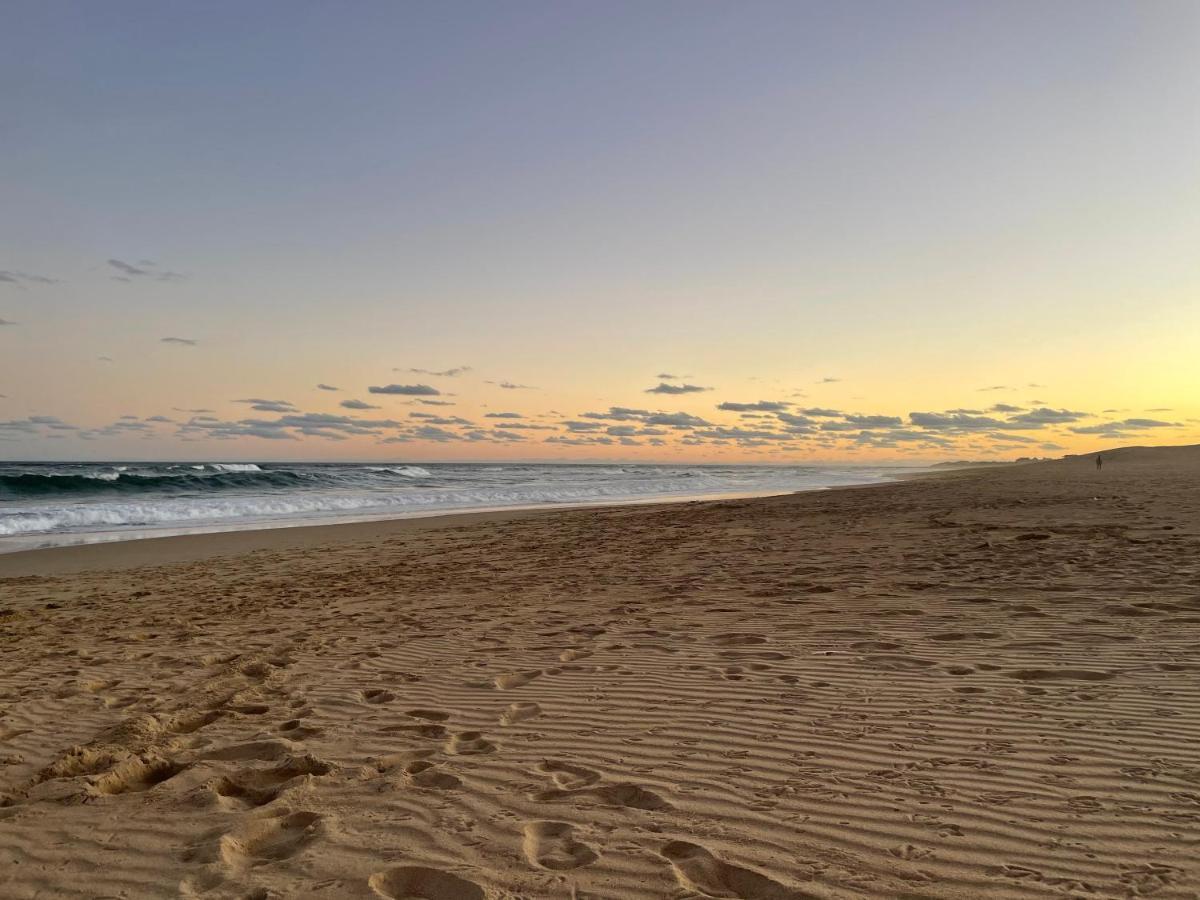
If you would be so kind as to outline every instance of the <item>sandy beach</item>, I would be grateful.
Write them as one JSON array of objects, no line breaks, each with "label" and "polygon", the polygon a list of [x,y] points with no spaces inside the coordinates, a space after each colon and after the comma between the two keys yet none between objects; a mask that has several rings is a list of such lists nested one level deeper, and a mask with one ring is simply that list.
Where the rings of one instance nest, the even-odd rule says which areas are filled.
[{"label": "sandy beach", "polygon": [[277,898],[598,898],[1197,897],[1200,878],[1200,447],[1115,450],[1099,473],[1089,458],[951,473],[887,485],[747,500],[478,516],[185,537],[0,556],[0,897]]}]

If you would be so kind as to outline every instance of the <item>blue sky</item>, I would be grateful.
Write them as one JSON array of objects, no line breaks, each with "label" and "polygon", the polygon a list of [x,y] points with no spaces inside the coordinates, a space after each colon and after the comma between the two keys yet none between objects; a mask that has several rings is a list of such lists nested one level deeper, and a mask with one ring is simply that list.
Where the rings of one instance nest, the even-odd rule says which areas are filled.
[{"label": "blue sky", "polygon": [[[345,383],[356,397],[395,379],[394,369],[472,367],[452,402],[473,422],[509,398],[490,381],[529,384],[528,413],[559,423],[599,406],[638,406],[660,371],[690,374],[715,392],[678,401],[682,411],[715,418],[720,401],[797,401],[886,416],[969,407],[979,387],[1013,384],[1012,405],[1074,409],[1103,422],[1170,408],[1173,441],[1195,436],[1200,376],[1183,335],[1200,325],[1200,175],[1200,7],[1191,2],[929,3],[28,3],[10,4],[0,45],[0,273],[0,321],[0,416],[0,423],[50,415],[92,434],[124,415],[176,417],[173,408],[208,408],[235,422],[238,398],[281,398],[309,413],[339,408],[315,383]],[[222,455],[224,444],[186,445],[166,426],[147,436],[102,435],[87,444],[22,429],[0,455]],[[685,446],[539,447],[539,453],[856,454],[862,444],[798,445],[717,439]],[[315,435],[302,454],[395,455],[395,448],[365,434],[337,446]],[[498,443],[486,447],[415,443],[422,455],[535,452]],[[948,453],[959,449],[905,440],[876,452]],[[229,438],[243,457],[256,455],[255,441]],[[1047,442],[1076,448],[1084,438],[1064,433]],[[111,259],[146,273],[124,275]]]}]

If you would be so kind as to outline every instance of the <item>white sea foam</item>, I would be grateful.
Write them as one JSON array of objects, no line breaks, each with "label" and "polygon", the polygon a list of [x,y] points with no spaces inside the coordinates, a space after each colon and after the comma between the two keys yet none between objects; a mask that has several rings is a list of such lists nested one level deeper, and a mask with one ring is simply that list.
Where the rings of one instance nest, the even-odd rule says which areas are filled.
[{"label": "white sea foam", "polygon": [[[526,464],[504,466],[445,464],[428,467],[409,465],[271,465],[266,470],[252,463],[130,465],[128,475],[146,475],[146,480],[121,481],[120,493],[97,486],[97,492],[79,491],[68,482],[60,493],[37,491],[22,496],[23,482],[8,488],[10,500],[0,492],[0,538],[59,534],[79,541],[111,539],[121,533],[176,529],[211,531],[335,520],[412,516],[447,511],[674,499],[705,496],[780,493],[878,481],[892,475],[891,471],[824,467],[557,466]],[[118,466],[74,465],[71,472],[100,481],[119,480]],[[218,475],[224,472],[262,473],[261,477],[232,483],[216,478],[193,484],[170,477]],[[36,467],[0,463],[0,474],[19,479],[35,473]],[[63,474],[63,467],[47,465],[49,475]],[[0,551],[16,548],[9,541]]]},{"label": "white sea foam", "polygon": [[424,468],[417,466],[368,466],[368,470],[373,471],[386,472],[412,478],[430,478],[434,477],[430,471]]}]

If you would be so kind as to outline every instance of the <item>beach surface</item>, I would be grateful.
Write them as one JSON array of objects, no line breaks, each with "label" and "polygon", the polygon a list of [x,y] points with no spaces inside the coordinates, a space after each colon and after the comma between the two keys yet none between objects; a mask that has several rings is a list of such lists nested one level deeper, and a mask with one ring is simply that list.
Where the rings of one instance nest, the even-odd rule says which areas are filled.
[{"label": "beach surface", "polygon": [[1200,884],[1200,447],[1115,450],[1097,472],[1092,457],[944,474],[887,485],[757,499],[492,515],[181,537],[0,556],[0,897],[421,898],[432,900],[707,898],[1198,897]]}]

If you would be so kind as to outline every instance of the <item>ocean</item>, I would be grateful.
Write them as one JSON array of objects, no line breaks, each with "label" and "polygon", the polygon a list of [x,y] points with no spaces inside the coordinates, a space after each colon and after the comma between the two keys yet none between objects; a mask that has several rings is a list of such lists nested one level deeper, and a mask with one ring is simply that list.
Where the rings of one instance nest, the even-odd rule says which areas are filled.
[{"label": "ocean", "polygon": [[914,469],[906,467],[686,465],[421,463],[416,464],[282,463],[11,463],[0,463],[0,552],[39,547],[203,532],[410,517],[465,511],[678,500],[725,496],[756,496],[882,482]]}]

